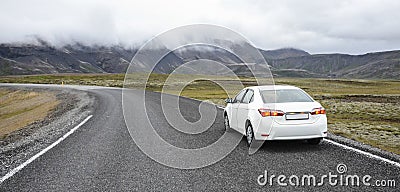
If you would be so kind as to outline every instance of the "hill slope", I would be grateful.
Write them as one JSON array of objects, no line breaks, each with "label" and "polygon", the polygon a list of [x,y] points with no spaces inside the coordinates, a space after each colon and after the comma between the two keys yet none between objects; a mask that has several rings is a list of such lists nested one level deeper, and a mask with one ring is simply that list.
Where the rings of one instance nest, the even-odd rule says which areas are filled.
[{"label": "hill slope", "polygon": [[[24,45],[0,44],[0,75],[16,75],[39,74],[66,73],[124,73],[137,50],[135,49],[129,49],[119,46],[106,47],[96,46],[90,47],[79,44],[71,45],[60,48],[55,48],[46,44],[40,45]],[[322,54],[312,55],[302,50],[289,48],[274,50],[266,50],[258,49],[268,63],[274,75],[282,77],[324,77],[347,78],[369,78],[400,79],[400,51],[391,51],[358,55],[334,54]],[[213,47],[202,48],[190,46],[182,49],[172,51],[165,56],[158,64],[154,71],[161,73],[169,73],[182,64],[189,61],[201,59],[206,59],[216,61],[225,64],[239,75],[250,75],[248,70],[242,63],[241,59],[227,51]],[[248,44],[232,44],[232,49],[241,50],[244,57],[252,57],[245,52],[250,52],[255,48]],[[145,53],[145,56],[151,58],[157,51],[167,52],[161,49],[159,50],[151,50]],[[256,67],[267,67],[255,64]]]},{"label": "hill slope", "polygon": [[[331,54],[323,54],[303,56],[278,59],[267,59],[269,64],[278,72],[281,71],[289,71],[293,72],[292,76],[301,74],[295,71],[300,71],[308,73],[312,76],[327,77],[354,78],[376,78],[399,79],[400,73],[400,51],[387,51],[389,52],[370,53],[362,55]],[[283,76],[291,76],[289,73]]]}]

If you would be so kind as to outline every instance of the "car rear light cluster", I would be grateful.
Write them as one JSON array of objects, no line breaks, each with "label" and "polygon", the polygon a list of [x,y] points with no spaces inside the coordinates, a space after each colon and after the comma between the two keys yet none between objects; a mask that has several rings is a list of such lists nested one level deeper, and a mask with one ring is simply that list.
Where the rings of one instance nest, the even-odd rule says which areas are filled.
[{"label": "car rear light cluster", "polygon": [[314,108],[310,113],[311,115],[326,114],[326,110],[322,107],[318,108]]},{"label": "car rear light cluster", "polygon": [[279,110],[274,110],[261,108],[261,109],[258,110],[262,117],[271,116],[283,116],[284,114],[284,112]]}]

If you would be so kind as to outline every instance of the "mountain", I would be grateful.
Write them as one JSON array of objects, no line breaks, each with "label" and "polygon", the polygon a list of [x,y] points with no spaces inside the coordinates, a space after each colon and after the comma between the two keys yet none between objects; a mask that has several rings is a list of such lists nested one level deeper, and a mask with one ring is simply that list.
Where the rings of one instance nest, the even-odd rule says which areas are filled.
[{"label": "mountain", "polygon": [[293,57],[309,56],[310,55],[308,52],[301,50],[293,48],[281,48],[283,49],[271,50],[265,50],[259,49],[259,50],[264,57],[271,60],[278,59],[283,59]]},{"label": "mountain", "polygon": [[50,46],[36,45],[16,45],[2,44],[0,47],[0,75],[40,74],[63,73],[118,73],[124,71],[129,64],[130,59],[135,52],[131,49],[125,49],[119,46],[109,47],[92,47],[84,46],[79,44],[66,46],[61,48],[55,48]]},{"label": "mountain", "polygon": [[[43,42],[39,45],[15,44],[0,44],[0,75],[18,75],[64,73],[124,73],[138,49],[119,46],[86,46],[78,43],[57,48]],[[310,54],[303,50],[291,48],[284,48],[275,50],[266,50],[258,49],[268,64],[274,76],[283,77],[302,77],[367,78],[400,79],[400,51],[391,51],[365,54],[361,55],[333,54]],[[165,55],[153,70],[158,73],[170,73],[186,62],[202,59],[215,61],[223,64],[239,75],[250,76],[250,71],[242,61],[253,61],[250,66],[253,71],[268,67],[259,60],[254,60],[255,56],[251,54],[258,48],[246,43],[225,42],[231,49],[238,53],[241,58],[221,48],[209,46],[189,46],[171,51],[165,48],[151,49],[140,54],[149,61],[137,65],[148,71],[150,67],[145,63],[157,62],[155,55]]]},{"label": "mountain", "polygon": [[386,52],[369,53],[362,55],[332,54],[322,54],[292,57],[277,59],[267,59],[269,63],[277,75],[281,74],[281,76],[314,77],[324,77],[347,78],[372,78],[395,79],[400,79],[400,51],[388,51]]}]

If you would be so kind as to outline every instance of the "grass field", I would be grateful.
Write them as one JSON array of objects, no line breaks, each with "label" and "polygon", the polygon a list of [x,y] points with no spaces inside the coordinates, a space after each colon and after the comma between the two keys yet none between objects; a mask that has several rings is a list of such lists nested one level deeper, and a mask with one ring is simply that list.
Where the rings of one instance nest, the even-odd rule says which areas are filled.
[{"label": "grass field", "polygon": [[[385,150],[400,154],[400,81],[382,80],[360,80],[338,79],[318,79],[296,78],[274,78],[276,84],[285,84],[297,86],[305,90],[324,106],[327,110],[328,120],[328,127],[330,132],[378,147]],[[233,80],[231,77],[215,76],[199,76],[177,75],[173,77],[170,83],[164,84],[169,75],[153,74],[147,83],[146,88],[153,91],[161,91],[173,94],[204,100],[208,100],[217,104],[224,105],[224,99],[229,96],[232,97],[243,87],[238,85],[238,81]],[[74,75],[65,74],[63,75],[14,76],[12,77],[0,77],[0,82],[25,83],[45,83],[60,84],[63,82],[66,84],[95,85],[119,87],[123,86],[124,78],[124,74],[96,74]],[[137,88],[144,87],[144,83],[147,77],[143,74],[136,74],[129,77],[129,87]],[[239,78],[244,86],[256,85],[253,78]],[[192,78],[196,78],[201,79],[185,84]],[[225,90],[217,84],[224,85]],[[207,79],[213,80],[214,82],[208,81]]]},{"label": "grass field", "polygon": [[4,88],[0,88],[0,138],[4,138],[8,134],[12,132],[20,129],[36,121],[40,121],[44,119],[52,109],[53,110],[59,103],[54,93],[42,91],[43,92],[16,90]]}]

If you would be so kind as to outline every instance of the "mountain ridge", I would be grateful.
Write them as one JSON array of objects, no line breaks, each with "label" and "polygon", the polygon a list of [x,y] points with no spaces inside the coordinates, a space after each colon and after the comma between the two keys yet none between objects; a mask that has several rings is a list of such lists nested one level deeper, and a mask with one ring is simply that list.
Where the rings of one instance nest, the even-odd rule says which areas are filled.
[{"label": "mountain ridge", "polygon": [[[44,42],[39,45],[25,44],[0,44],[0,75],[20,75],[62,73],[124,73],[129,65],[130,61],[137,51],[135,48],[128,48],[121,46],[87,46],[78,43],[57,48],[50,45]],[[373,78],[380,79],[400,79],[400,51],[398,50],[369,53],[358,55],[342,54],[338,53],[328,54],[311,54],[301,49],[289,48],[285,48],[273,50],[265,50],[257,48],[268,63],[268,64],[274,76],[279,77],[289,77],[352,78],[369,79]],[[233,66],[241,63],[240,59],[225,50],[219,50],[215,48],[211,48],[201,49],[188,47],[182,50],[176,50],[169,52],[159,64],[155,71],[159,73],[170,73],[177,67],[188,61],[202,59],[214,60],[229,66]],[[251,52],[255,48],[248,44],[243,45],[235,44],[234,48],[240,48],[244,57],[251,57],[251,55],[246,55],[246,51]],[[235,73],[246,76],[251,75],[242,67],[236,67],[234,70]],[[151,58],[152,51],[161,51],[159,50],[152,50],[147,53]]]}]

